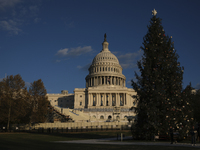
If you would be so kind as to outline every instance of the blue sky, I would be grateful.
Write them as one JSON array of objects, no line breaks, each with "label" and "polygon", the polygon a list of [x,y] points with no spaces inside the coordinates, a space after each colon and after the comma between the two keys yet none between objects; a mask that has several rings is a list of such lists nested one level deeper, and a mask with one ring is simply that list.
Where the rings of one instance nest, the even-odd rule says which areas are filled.
[{"label": "blue sky", "polygon": [[200,5],[200,0],[170,0],[166,1],[158,0],[0,0],[0,81],[7,75],[13,75],[20,74],[28,87],[31,82],[41,79],[43,81],[48,93],[60,93],[61,90],[68,90],[71,94],[75,88],[85,88],[85,78],[88,73],[88,68],[93,59],[102,49],[102,43],[106,32],[109,44],[109,50],[117,56],[123,69],[123,73],[126,77],[127,87],[131,87],[130,80],[135,78],[134,71],[139,71],[135,63],[141,58],[142,52],[139,47],[142,46],[143,38],[147,32],[147,27],[152,16],[151,12],[154,8],[158,11],[157,16],[162,18],[162,24],[167,35],[171,36],[178,54],[180,56],[178,60],[184,68],[183,85],[185,87],[191,82],[193,87],[200,88],[200,71],[199,67],[200,61],[199,57],[200,55],[200,18],[199,20],[200,13],[199,9]]}]

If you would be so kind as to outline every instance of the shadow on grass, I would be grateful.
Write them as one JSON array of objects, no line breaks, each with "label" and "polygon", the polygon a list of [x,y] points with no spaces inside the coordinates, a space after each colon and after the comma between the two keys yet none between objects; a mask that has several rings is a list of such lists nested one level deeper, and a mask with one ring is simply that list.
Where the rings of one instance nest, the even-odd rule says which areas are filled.
[{"label": "shadow on grass", "polygon": [[84,133],[86,132],[80,133],[49,133],[6,133],[0,134],[0,150],[28,150],[26,149],[33,150],[47,150],[45,149],[52,150],[71,149],[75,150],[79,149],[84,150],[88,150],[93,149],[91,150],[102,149],[106,150],[109,149],[113,149],[118,150],[125,149],[144,150],[155,150],[153,149],[160,150],[188,150],[193,149],[192,147],[186,148],[188,147],[174,147],[154,146],[134,145],[120,145],[92,144],[94,143],[88,144],[82,144],[56,143],[50,142],[53,141],[58,141],[83,139],[102,138],[107,138],[112,137],[118,133],[114,131],[111,132],[109,131],[103,132],[94,132]]},{"label": "shadow on grass", "polygon": [[64,139],[62,140],[78,140],[93,139],[110,138],[117,137],[117,135],[119,136],[122,132],[125,136],[129,136],[131,135],[130,131],[125,131],[113,130],[109,131],[109,130],[107,131],[98,131],[82,132],[65,132],[49,133],[45,132],[41,133],[35,132],[31,132],[30,134],[46,135],[54,137],[59,137]]}]

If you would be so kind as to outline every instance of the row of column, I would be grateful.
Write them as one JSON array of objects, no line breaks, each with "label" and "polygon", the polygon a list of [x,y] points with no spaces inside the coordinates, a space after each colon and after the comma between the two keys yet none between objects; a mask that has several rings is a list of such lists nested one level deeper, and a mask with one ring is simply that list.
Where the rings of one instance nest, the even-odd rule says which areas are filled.
[{"label": "row of column", "polygon": [[112,67],[94,67],[90,69],[90,74],[93,73],[98,72],[111,71],[119,73],[120,72],[118,68]]},{"label": "row of column", "polygon": [[86,87],[90,87],[100,85],[119,85],[125,87],[125,79],[119,77],[111,76],[96,76],[98,77],[93,77],[89,78],[86,82]]},{"label": "row of column", "polygon": [[126,93],[88,93],[88,106],[122,106],[127,105],[126,97]]}]

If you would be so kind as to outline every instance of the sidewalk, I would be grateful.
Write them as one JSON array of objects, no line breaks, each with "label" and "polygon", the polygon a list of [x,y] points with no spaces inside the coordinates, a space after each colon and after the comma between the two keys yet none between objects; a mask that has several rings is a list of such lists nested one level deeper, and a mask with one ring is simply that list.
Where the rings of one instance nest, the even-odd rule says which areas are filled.
[{"label": "sidewalk", "polygon": [[[182,143],[170,144],[170,142],[135,142],[137,141],[129,142],[123,142],[123,141],[121,142],[118,138],[118,142],[117,140],[116,142],[117,138],[107,138],[105,139],[95,139],[81,140],[65,141],[57,141],[54,143],[75,143],[79,144],[77,143],[86,144],[103,144],[120,145],[149,145],[149,146],[153,145],[156,146],[154,145],[163,146],[173,146],[194,147],[200,148],[200,143],[196,144],[196,146],[192,146],[192,144],[188,143]],[[122,139],[132,139],[131,135],[130,137],[126,137]]]}]

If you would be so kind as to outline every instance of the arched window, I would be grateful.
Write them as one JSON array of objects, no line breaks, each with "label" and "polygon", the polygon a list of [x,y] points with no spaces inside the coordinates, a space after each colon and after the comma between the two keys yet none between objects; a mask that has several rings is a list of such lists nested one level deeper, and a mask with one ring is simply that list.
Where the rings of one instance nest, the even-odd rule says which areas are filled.
[{"label": "arched window", "polygon": [[103,70],[104,72],[104,68],[103,66]]},{"label": "arched window", "polygon": [[100,119],[104,119],[104,116],[102,115],[101,114]]},{"label": "arched window", "polygon": [[108,117],[109,120],[113,118],[112,117],[110,114]]},{"label": "arched window", "polygon": [[115,73],[115,69],[114,67],[114,71]]},{"label": "arched window", "polygon": [[110,67],[108,67],[108,71],[110,71]]},{"label": "arched window", "polygon": [[96,118],[95,114],[94,116],[93,114],[93,118]]}]

